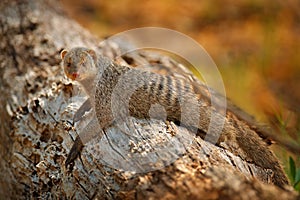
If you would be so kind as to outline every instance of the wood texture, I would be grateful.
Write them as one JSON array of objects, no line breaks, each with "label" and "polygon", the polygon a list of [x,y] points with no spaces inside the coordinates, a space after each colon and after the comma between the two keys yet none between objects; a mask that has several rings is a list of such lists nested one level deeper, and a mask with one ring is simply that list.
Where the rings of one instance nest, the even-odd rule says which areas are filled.
[{"label": "wood texture", "polygon": [[[0,110],[0,153],[2,158],[0,162],[1,171],[0,192],[1,198],[20,199],[183,199],[295,199],[300,197],[287,186],[277,187],[270,183],[275,172],[260,167],[221,147],[213,145],[195,136],[184,150],[173,147],[174,151],[178,150],[177,155],[168,155],[158,154],[158,158],[175,161],[166,167],[160,163],[153,162],[153,166],[160,169],[138,173],[119,170],[118,166],[138,169],[137,164],[144,170],[143,160],[139,159],[147,151],[146,145],[133,140],[133,146],[118,149],[123,144],[117,142],[130,140],[129,136],[122,135],[117,127],[113,127],[104,134],[100,133],[84,147],[81,156],[75,162],[72,170],[65,168],[64,164],[67,155],[79,130],[87,120],[93,118],[92,113],[82,117],[76,116],[76,122],[73,127],[74,113],[85,100],[85,96],[78,87],[64,77],[60,64],[59,52],[64,48],[69,48],[77,46],[85,46],[96,49],[111,59],[120,46],[115,43],[105,43],[99,46],[99,40],[64,14],[57,1],[0,1],[0,51],[0,88],[1,94],[0,99],[2,106]],[[184,135],[187,130],[172,123],[167,124],[158,120],[143,120],[131,119],[137,128],[137,132],[159,145],[162,137],[156,133],[168,134],[173,133],[178,136]],[[134,55],[132,59],[144,59],[143,62],[160,62],[168,68],[176,68],[180,69],[180,65],[167,57],[154,54]],[[125,58],[119,58],[116,62],[129,65]],[[96,146],[100,144],[107,144],[100,151]],[[138,157],[126,157],[129,153]],[[103,163],[108,160],[112,163]]]}]

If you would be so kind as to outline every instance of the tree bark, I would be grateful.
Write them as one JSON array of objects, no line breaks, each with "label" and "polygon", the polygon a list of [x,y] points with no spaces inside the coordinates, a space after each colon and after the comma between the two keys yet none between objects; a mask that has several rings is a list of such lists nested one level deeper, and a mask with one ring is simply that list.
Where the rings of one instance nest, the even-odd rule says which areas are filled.
[{"label": "tree bark", "polygon": [[[83,46],[96,49],[107,57],[112,57],[121,48],[121,44],[111,42],[99,45],[99,40],[71,19],[66,16],[56,1],[52,0],[42,1],[36,0],[16,1],[1,1],[0,6],[0,46],[1,50],[0,59],[0,89],[1,93],[0,100],[2,107],[0,111],[1,128],[0,139],[1,169],[0,194],[2,198],[17,199],[178,199],[295,199],[300,197],[287,185],[279,187],[271,184],[275,172],[260,167],[221,147],[213,145],[197,136],[194,136],[188,147],[182,152],[174,147],[168,147],[180,152],[180,157],[166,155],[167,161],[174,160],[165,167],[148,158],[156,165],[154,170],[150,167],[143,164],[143,160],[126,158],[127,153],[134,149],[141,154],[146,153],[136,147],[119,152],[108,148],[118,147],[121,141],[130,141],[115,127],[110,128],[104,136],[95,138],[85,145],[79,159],[75,160],[74,166],[70,169],[64,166],[67,155],[79,130],[88,118],[94,118],[90,113],[76,120],[73,127],[74,115],[86,96],[78,88],[78,93],[74,93],[74,89],[79,87],[66,79],[60,66],[60,51],[65,48],[69,49],[76,46]],[[156,133],[172,133],[183,138],[187,130],[172,123],[167,124],[158,120],[152,120],[132,119],[139,133],[158,144],[159,137]],[[179,64],[165,56],[153,54],[138,53],[129,59],[142,59],[147,63],[155,62],[160,63],[169,69],[178,68]],[[104,155],[103,151],[95,149],[98,144],[109,144],[105,147],[111,155]],[[131,65],[127,56],[114,61],[124,64]],[[150,168],[146,171],[137,171],[136,164],[140,165],[141,169]],[[118,167],[119,165],[135,171],[125,171]],[[111,163],[105,163],[108,156]]]}]

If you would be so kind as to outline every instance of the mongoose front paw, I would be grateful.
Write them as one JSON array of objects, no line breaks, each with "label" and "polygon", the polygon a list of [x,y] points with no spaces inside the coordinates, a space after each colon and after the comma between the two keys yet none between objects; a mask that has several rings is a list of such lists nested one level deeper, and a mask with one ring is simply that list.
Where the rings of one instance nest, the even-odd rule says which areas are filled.
[{"label": "mongoose front paw", "polygon": [[69,153],[65,162],[65,167],[68,168],[68,165],[72,163],[79,155],[83,147],[83,144],[80,138],[80,136],[77,136],[73,145]]}]

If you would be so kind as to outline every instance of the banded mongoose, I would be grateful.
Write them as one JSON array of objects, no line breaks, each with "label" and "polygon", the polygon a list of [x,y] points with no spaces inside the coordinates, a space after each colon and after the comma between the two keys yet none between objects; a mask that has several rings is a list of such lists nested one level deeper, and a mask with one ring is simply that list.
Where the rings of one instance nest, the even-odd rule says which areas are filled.
[{"label": "banded mongoose", "polygon": [[[128,104],[128,115],[138,118],[149,118],[149,110],[153,104],[158,104],[164,107],[167,116],[167,120],[176,122],[188,127],[192,127],[197,128],[198,132],[207,133],[208,128],[211,116],[213,112],[218,112],[218,108],[211,106],[209,99],[203,97],[198,87],[185,80],[138,69],[119,65],[100,55],[91,49],[81,47],[77,47],[68,51],[64,50],[61,52],[62,64],[65,73],[67,77],[80,83],[88,95],[94,107],[97,119],[102,129],[108,128],[120,116],[126,116],[126,107],[114,104]],[[225,148],[236,154],[240,155],[243,159],[253,163],[265,169],[271,169],[274,174],[272,181],[275,184],[281,186],[289,183],[279,163],[264,141],[260,138],[255,129],[241,119],[234,113],[229,110],[225,114],[225,121],[217,145],[221,143],[226,144]],[[78,135],[65,163],[66,166],[75,160],[84,145]],[[186,111],[190,113],[183,120],[182,113],[184,103]],[[133,91],[126,96],[127,89],[131,90],[131,86],[135,86]],[[115,116],[113,110],[120,112]],[[127,88],[121,84],[129,85]],[[113,102],[114,98],[119,101]],[[122,102],[127,100],[128,96],[128,102]],[[117,85],[120,90],[116,89]],[[119,95],[116,99],[115,95]]]}]

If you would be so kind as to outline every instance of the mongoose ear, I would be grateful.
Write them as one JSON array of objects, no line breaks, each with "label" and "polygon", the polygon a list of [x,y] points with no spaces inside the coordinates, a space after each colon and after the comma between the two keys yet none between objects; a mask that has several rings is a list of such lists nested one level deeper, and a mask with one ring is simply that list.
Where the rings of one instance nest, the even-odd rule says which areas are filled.
[{"label": "mongoose ear", "polygon": [[65,56],[68,51],[64,49],[60,54],[61,55],[61,59],[64,59]]},{"label": "mongoose ear", "polygon": [[97,60],[96,56],[96,52],[94,50],[90,49],[86,51],[88,52],[86,53],[90,54],[90,55],[94,60],[95,62]]}]

